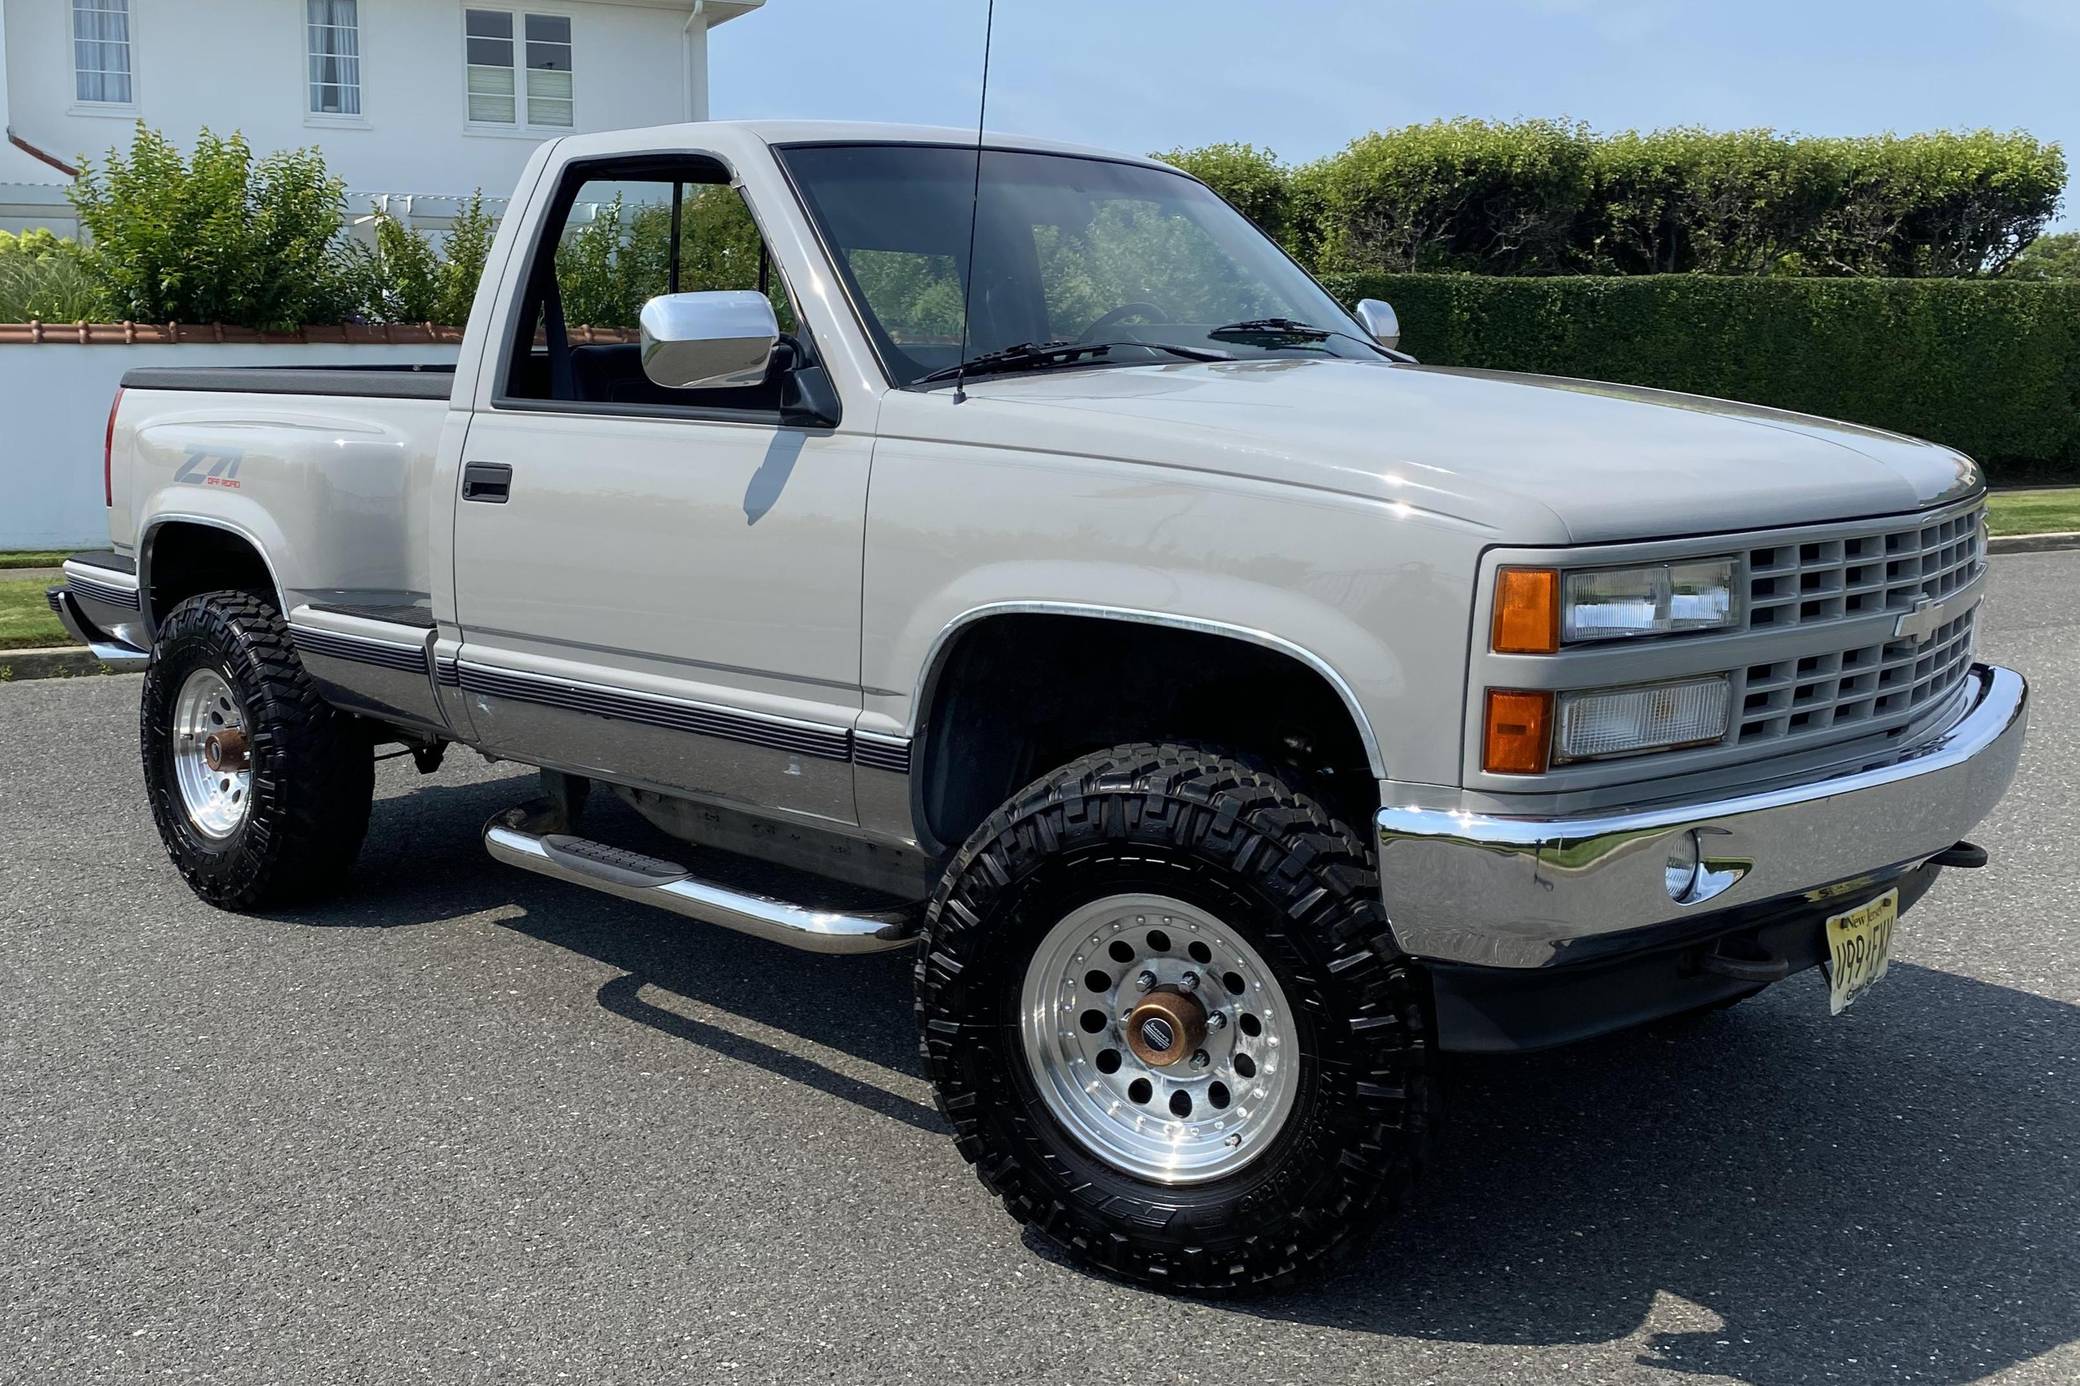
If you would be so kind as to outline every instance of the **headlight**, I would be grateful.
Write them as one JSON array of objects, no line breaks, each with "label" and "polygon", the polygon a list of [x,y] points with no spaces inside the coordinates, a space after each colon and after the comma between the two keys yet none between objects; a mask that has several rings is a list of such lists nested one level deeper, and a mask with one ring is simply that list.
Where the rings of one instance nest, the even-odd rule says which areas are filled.
[{"label": "headlight", "polygon": [[1561,761],[1595,759],[1720,741],[1729,725],[1730,685],[1723,675],[1661,684],[1561,693],[1558,699],[1554,760]]},{"label": "headlight", "polygon": [[1735,624],[1734,582],[1737,560],[1730,557],[1618,568],[1565,572],[1561,605],[1561,637],[1565,644],[1727,628]]}]

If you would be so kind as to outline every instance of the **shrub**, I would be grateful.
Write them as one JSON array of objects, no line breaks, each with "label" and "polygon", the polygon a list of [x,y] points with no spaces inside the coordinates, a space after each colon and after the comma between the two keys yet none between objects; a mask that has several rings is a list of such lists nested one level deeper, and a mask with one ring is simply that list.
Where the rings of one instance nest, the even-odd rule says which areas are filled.
[{"label": "shrub", "polygon": [[1393,302],[1403,324],[1403,345],[1427,364],[1479,367],[1629,383],[1729,398],[1858,422],[1935,440],[1974,455],[1997,482],[2080,481],[2080,284],[1973,280],[1750,278],[1697,275],[1517,278],[1456,275],[1336,276],[1329,285],[1347,302],[1371,296]]},{"label": "shrub", "polygon": [[32,321],[67,322],[97,319],[105,314],[98,288],[82,264],[82,249],[76,241],[57,237],[47,230],[32,230],[18,236],[0,231],[0,322]]},{"label": "shrub", "polygon": [[220,137],[203,130],[191,159],[140,121],[128,156],[111,149],[102,168],[85,165],[71,195],[92,242],[84,263],[113,313],[128,320],[218,322],[282,331],[304,323],[342,321],[351,309],[357,286],[339,236],[344,222],[344,190],[315,149],[278,152],[256,160],[242,136]]},{"label": "shrub", "polygon": [[432,321],[459,326],[467,321],[483,274],[497,224],[485,208],[482,191],[476,191],[454,220],[442,248],[442,261]]},{"label": "shrub", "polygon": [[348,248],[350,275],[356,287],[352,297],[362,316],[372,321],[460,325],[466,321],[482,274],[495,226],[478,191],[460,211],[439,249],[426,235],[405,226],[386,211],[375,214],[373,247],[356,244]]}]

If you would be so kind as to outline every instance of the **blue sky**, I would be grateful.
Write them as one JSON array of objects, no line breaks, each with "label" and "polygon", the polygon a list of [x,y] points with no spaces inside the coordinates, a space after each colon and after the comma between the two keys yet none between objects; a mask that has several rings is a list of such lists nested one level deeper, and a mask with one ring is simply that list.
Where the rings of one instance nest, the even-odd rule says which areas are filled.
[{"label": "blue sky", "polygon": [[[1992,127],[2060,141],[2080,167],[2080,0],[1330,0],[998,0],[989,126],[1137,152],[1231,140],[1266,145],[1293,162],[1330,152],[1365,131],[1444,117],[1571,117],[1605,130],[1688,124],[1834,134]],[[713,112],[717,117],[792,116],[973,124],[985,0],[768,0],[766,8],[716,31],[711,59]],[[2061,227],[2080,227],[2080,191],[2069,189]]]}]

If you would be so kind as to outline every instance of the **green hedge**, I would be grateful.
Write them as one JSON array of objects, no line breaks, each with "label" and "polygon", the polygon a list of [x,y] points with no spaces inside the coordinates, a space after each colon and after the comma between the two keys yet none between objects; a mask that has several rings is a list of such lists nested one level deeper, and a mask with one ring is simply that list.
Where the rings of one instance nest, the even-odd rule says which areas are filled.
[{"label": "green hedge", "polygon": [[2063,149],[2022,132],[1951,132],[1835,138],[1687,128],[1606,134],[1572,122],[1457,119],[1367,134],[1327,158],[1291,169],[1266,150],[1231,143],[1156,155],[1198,176],[1320,270],[1354,273],[1463,272],[1504,275],[1694,273],[1836,277],[1973,277],[2000,273],[2055,215],[2068,177]]},{"label": "green hedge", "polygon": [[1463,275],[1331,275],[1325,282],[1348,304],[1367,296],[1393,303],[1403,326],[1403,347],[1427,363],[1546,373],[1667,388],[1840,418],[1933,439],[1975,456],[1997,483],[2080,482],[2080,281],[2031,283],[1978,280],[1786,279],[1691,275],[1519,278]]}]

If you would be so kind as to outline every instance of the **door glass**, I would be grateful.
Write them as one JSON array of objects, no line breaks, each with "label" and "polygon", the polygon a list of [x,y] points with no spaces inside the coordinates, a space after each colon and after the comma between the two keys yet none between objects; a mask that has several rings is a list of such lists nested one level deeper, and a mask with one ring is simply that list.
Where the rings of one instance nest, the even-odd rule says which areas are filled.
[{"label": "door glass", "polygon": [[[650,299],[670,293],[765,289],[781,332],[790,338],[799,364],[808,352],[790,296],[739,191],[726,184],[599,178],[580,185],[553,240],[553,275],[562,322],[562,356],[557,361],[549,302],[531,301],[520,319],[531,327],[530,340],[516,343],[508,393],[517,398],[717,410],[769,411],[778,408],[782,377],[741,389],[685,391],[654,385],[643,373],[637,335],[641,310]],[[677,201],[677,236],[674,240],[674,197]]]},{"label": "door glass", "polygon": [[[644,302],[672,291],[672,184],[645,182],[590,182],[581,187],[557,245],[556,270],[566,321],[574,326],[634,328]],[[683,185],[677,287],[679,292],[759,288],[763,240],[739,192],[730,186]],[[768,293],[783,331],[794,331],[794,311],[777,273],[768,267]]]}]

